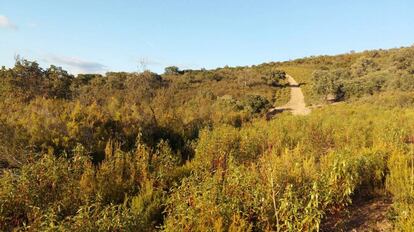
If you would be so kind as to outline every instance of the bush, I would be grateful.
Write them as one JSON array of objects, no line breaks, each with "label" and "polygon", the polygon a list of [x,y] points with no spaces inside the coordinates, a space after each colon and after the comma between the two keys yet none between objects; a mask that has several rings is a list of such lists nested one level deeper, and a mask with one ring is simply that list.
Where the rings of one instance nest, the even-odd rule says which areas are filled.
[{"label": "bush", "polygon": [[392,193],[393,197],[394,204],[393,206],[394,210],[397,214],[396,221],[396,229],[400,231],[411,231],[414,227],[414,157],[412,147],[410,152],[399,150],[394,151],[389,160],[388,165],[390,170],[390,174],[387,180],[387,189]]},{"label": "bush", "polygon": [[377,71],[380,69],[379,67],[372,58],[362,57],[361,57],[357,59],[354,64],[351,65],[351,70],[352,74],[356,77],[360,77],[365,75],[369,73],[370,72]]},{"label": "bush", "polygon": [[249,95],[245,97],[245,98],[242,102],[243,107],[252,113],[260,113],[265,111],[269,109],[270,108],[270,104],[268,100],[265,98],[259,95]]},{"label": "bush", "polygon": [[339,98],[343,97],[344,93],[343,84],[343,80],[340,79],[340,76],[337,75],[333,72],[322,70],[318,70],[313,73],[313,83],[314,81],[313,87],[315,91],[319,94],[324,96],[333,95],[335,99],[339,99]]}]

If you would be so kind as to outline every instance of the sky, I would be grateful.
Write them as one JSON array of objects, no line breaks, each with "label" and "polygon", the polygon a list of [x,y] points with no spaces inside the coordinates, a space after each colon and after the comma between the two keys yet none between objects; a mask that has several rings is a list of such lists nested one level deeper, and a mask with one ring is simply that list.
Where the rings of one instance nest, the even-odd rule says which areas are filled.
[{"label": "sky", "polygon": [[241,66],[259,64],[264,62],[289,60],[314,55],[328,55],[372,49],[410,46],[414,44],[414,1],[410,0],[245,0],[150,0],[144,1],[122,0],[0,0],[0,66],[13,67],[16,54],[30,60],[37,60],[45,69],[51,64],[60,66],[72,73],[104,73],[108,71],[141,71],[147,69],[156,72],[163,72],[164,67],[174,65],[182,69],[216,68],[226,66]]}]

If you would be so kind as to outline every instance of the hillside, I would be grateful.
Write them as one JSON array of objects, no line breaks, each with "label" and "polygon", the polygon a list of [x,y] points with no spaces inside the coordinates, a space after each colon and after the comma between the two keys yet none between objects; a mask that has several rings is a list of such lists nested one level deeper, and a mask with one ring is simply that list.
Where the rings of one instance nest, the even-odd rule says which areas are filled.
[{"label": "hillside", "polygon": [[[176,67],[167,67],[163,75],[147,71],[138,73],[112,72],[104,74],[81,74],[74,76],[59,67],[42,68],[35,62],[17,59],[14,67],[0,69],[0,230],[63,231],[288,231],[348,230],[351,221],[363,214],[353,214],[355,207],[372,207],[376,205],[375,199],[387,199],[379,213],[387,223],[387,230],[413,231],[414,224],[414,46],[396,49],[368,51],[331,56],[310,57],[291,61],[268,63],[246,67],[226,67],[213,70],[180,70]],[[298,106],[303,111],[290,113],[287,109]],[[265,116],[273,110],[272,118]],[[366,221],[371,225],[375,218]]]}]

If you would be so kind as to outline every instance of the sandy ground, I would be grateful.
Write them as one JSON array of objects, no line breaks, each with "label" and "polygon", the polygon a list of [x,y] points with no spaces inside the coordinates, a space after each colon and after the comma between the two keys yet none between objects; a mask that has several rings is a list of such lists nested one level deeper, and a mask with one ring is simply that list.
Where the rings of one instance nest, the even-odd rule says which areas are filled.
[{"label": "sandy ground", "polygon": [[311,112],[310,108],[306,107],[306,105],[302,91],[299,84],[289,75],[287,75],[287,79],[289,83],[291,90],[291,94],[290,99],[288,103],[282,106],[273,108],[267,113],[266,117],[269,119],[278,113],[285,111],[289,111],[290,112],[294,115],[306,115],[310,113]]}]

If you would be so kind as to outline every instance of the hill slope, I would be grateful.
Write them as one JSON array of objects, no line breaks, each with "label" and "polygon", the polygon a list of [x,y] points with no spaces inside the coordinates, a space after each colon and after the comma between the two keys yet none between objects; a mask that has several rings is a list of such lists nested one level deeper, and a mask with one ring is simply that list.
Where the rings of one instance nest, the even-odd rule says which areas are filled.
[{"label": "hill slope", "polygon": [[[414,155],[414,47],[330,56],[311,57],[287,62],[268,63],[249,67],[227,67],[214,70],[180,70],[170,66],[163,75],[148,72],[69,75],[64,69],[53,66],[43,70],[36,62],[18,60],[12,69],[0,69],[0,230],[71,231],[211,231],[316,231],[336,220],[335,215],[353,207],[360,209],[372,198],[384,197],[391,199],[390,213],[393,222],[389,226],[398,231],[411,231],[414,227]],[[274,105],[292,109],[298,116],[283,112],[267,122],[264,116]],[[328,94],[343,103],[325,107]],[[374,220],[365,220],[371,225]]]}]

